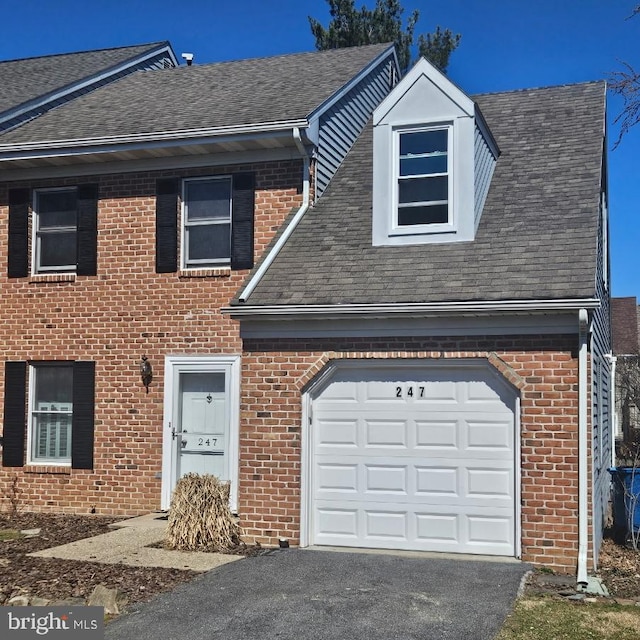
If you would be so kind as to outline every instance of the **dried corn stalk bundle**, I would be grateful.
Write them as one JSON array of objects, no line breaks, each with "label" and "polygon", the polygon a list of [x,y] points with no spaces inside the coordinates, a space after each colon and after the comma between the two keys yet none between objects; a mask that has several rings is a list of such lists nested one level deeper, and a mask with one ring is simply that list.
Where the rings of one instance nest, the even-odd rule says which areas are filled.
[{"label": "dried corn stalk bundle", "polygon": [[230,485],[219,481],[215,476],[190,473],[182,477],[177,484],[173,494],[168,517],[168,529],[167,544],[169,548],[183,550],[222,551],[239,545],[239,528],[228,507],[230,490]]}]

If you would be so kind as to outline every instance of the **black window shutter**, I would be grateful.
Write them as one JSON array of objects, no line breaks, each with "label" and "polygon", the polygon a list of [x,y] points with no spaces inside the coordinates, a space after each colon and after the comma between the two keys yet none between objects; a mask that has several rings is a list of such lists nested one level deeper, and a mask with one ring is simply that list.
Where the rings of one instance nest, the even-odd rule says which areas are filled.
[{"label": "black window shutter", "polygon": [[255,175],[250,173],[233,174],[232,213],[231,262],[231,269],[249,269],[253,267],[254,261],[254,201]]},{"label": "black window shutter", "polygon": [[28,273],[28,229],[29,205],[31,194],[29,189],[25,188],[9,189],[9,213],[8,236],[8,277],[12,278],[19,277],[26,277]]},{"label": "black window shutter", "polygon": [[168,273],[177,271],[177,255],[178,247],[177,243],[178,225],[178,199],[180,183],[179,179],[162,179],[156,181],[156,273]]},{"label": "black window shutter", "polygon": [[88,361],[78,361],[74,363],[73,376],[73,401],[71,466],[75,469],[93,469],[94,431],[95,385],[95,363]]},{"label": "black window shutter", "polygon": [[26,379],[27,363],[23,361],[6,361],[5,365],[4,410],[2,457],[2,465],[6,467],[20,467],[24,465],[26,422]]},{"label": "black window shutter", "polygon": [[78,186],[77,194],[77,267],[76,271],[78,275],[97,275],[97,221],[98,199],[98,185],[92,184]]}]

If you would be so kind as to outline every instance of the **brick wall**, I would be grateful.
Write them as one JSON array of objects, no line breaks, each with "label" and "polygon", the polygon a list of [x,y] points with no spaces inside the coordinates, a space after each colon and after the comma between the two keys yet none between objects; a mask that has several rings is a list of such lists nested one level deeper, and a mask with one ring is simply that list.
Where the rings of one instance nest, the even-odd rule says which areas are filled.
[{"label": "brick wall", "polygon": [[241,521],[246,536],[266,544],[276,544],[278,537],[288,537],[294,545],[299,542],[301,496],[300,491],[301,461],[301,391],[330,360],[351,358],[487,358],[519,392],[521,400],[521,498],[522,558],[527,561],[571,572],[575,572],[578,537],[577,507],[578,491],[578,473],[577,360],[575,336],[527,336],[499,338],[443,338],[424,340],[401,338],[390,340],[353,339],[277,340],[255,339],[245,340],[242,367],[239,500]]},{"label": "brick wall", "polygon": [[[160,177],[210,175],[244,171],[256,171],[255,255],[261,254],[288,213],[302,203],[302,163],[294,160],[259,164],[184,171],[150,172],[0,185],[0,266],[0,316],[2,320],[1,360],[93,360],[96,364],[95,463],[92,471],[55,467],[0,468],[0,509],[6,509],[14,477],[20,509],[39,510],[133,515],[160,507],[162,445],[164,356],[168,354],[239,354],[241,350],[237,323],[219,313],[220,307],[227,305],[245,279],[249,271],[208,270],[195,277],[183,273],[155,274],[155,180]],[[98,236],[98,275],[89,277],[71,275],[7,279],[7,189],[14,186],[44,187],[82,184],[99,183]],[[154,378],[147,395],[141,383],[137,366],[143,354],[153,365]],[[4,395],[4,368],[0,365],[0,417]]]}]

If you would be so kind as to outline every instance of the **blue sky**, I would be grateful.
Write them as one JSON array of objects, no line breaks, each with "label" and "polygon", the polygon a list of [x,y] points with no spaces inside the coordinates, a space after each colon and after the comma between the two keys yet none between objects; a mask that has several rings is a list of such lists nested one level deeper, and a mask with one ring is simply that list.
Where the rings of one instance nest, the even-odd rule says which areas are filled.
[{"label": "blue sky", "polygon": [[[326,0],[37,0],[0,0],[0,59],[5,60],[57,53],[169,40],[177,54],[193,51],[197,64],[234,59],[314,50],[314,44],[306,17],[311,14],[326,24],[329,18]],[[463,34],[461,45],[452,58],[448,76],[469,94],[604,79],[625,60],[640,68],[640,17],[626,21],[638,0],[419,0],[403,0],[406,11],[416,8],[422,12],[417,31],[430,31],[438,24]],[[617,150],[610,150],[619,130],[613,121],[622,108],[619,97],[609,96],[609,181],[612,252],[612,291],[615,296],[637,296],[640,300],[640,177],[637,170],[640,157],[640,124],[625,137]]]}]

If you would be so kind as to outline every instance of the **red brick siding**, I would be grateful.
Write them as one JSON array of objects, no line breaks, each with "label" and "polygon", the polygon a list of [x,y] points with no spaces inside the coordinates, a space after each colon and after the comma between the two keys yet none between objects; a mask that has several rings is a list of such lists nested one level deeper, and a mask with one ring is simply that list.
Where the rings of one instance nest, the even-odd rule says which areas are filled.
[{"label": "red brick siding", "polygon": [[[238,324],[219,312],[220,307],[227,305],[246,277],[249,271],[213,271],[219,275],[203,277],[155,273],[155,179],[160,177],[208,175],[248,171],[256,171],[255,255],[260,255],[289,212],[302,204],[302,163],[294,160],[259,164],[180,171],[149,172],[36,182],[10,186],[39,187],[99,183],[98,236],[98,276],[43,276],[7,279],[7,185],[0,185],[0,228],[4,236],[0,246],[0,316],[2,320],[1,360],[87,360],[96,361],[95,462],[93,471],[46,467],[0,468],[0,509],[7,509],[12,478],[17,478],[18,503],[21,509],[86,513],[93,508],[99,513],[131,515],[160,507],[163,412],[164,357],[168,354],[241,354]],[[141,382],[137,366],[142,355],[148,356],[154,376],[148,395]],[[4,368],[0,365],[0,417],[4,395]]]},{"label": "red brick siding", "polygon": [[241,521],[245,535],[264,544],[276,544],[278,537],[288,537],[294,545],[299,542],[301,456],[301,390],[330,360],[347,358],[486,358],[519,390],[521,401],[521,498],[522,556],[524,560],[571,572],[575,571],[577,550],[578,442],[576,336],[517,336],[501,338],[380,339],[245,340],[242,364],[239,501]]}]

